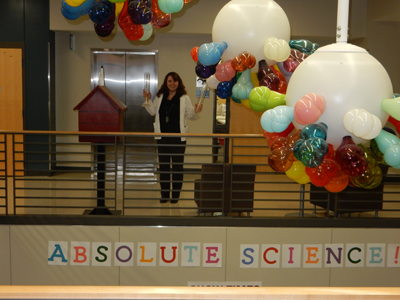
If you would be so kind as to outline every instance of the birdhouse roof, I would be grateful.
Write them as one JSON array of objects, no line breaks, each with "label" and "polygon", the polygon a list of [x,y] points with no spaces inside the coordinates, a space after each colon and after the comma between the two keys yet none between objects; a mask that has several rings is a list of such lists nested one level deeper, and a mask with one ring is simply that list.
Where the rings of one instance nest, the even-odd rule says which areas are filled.
[{"label": "birdhouse roof", "polygon": [[127,110],[127,106],[114,94],[105,86],[96,86],[79,104],[75,106],[73,110],[78,110],[83,106],[90,100],[98,93],[102,93],[109,102],[115,106],[117,110],[123,111]]}]

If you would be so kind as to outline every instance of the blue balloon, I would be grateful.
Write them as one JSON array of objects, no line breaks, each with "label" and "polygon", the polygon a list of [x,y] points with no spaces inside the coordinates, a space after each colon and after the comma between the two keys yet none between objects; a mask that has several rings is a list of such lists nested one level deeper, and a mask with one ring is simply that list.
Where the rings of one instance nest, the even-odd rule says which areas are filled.
[{"label": "blue balloon", "polygon": [[219,98],[224,99],[230,98],[232,94],[232,90],[235,83],[234,81],[226,81],[224,82],[220,82],[217,86],[216,93]]},{"label": "blue balloon", "polygon": [[66,16],[78,15],[78,17],[89,13],[90,9],[96,2],[96,0],[88,0],[84,2],[80,5],[75,7],[73,6],[71,6],[63,0],[62,3],[62,12],[63,16],[68,15]]},{"label": "blue balloon", "polygon": [[109,1],[102,1],[95,3],[91,8],[89,12],[89,17],[94,23],[98,24],[102,24],[106,22],[111,16],[115,11],[115,3],[107,2]]},{"label": "blue balloon", "polygon": [[313,123],[315,124],[310,124],[304,127],[301,131],[301,133],[300,138],[305,140],[314,137],[318,137],[323,139],[326,140],[327,130],[327,126],[323,123]]},{"label": "blue balloon", "polygon": [[225,42],[221,43],[210,43],[204,44],[199,47],[198,54],[198,58],[199,62],[206,66],[213,65],[217,64],[219,61],[223,53],[227,46],[228,45]]},{"label": "blue balloon", "polygon": [[61,12],[64,17],[69,20],[75,20],[79,18],[81,16],[79,15],[70,13],[70,12],[63,7],[61,7]]}]

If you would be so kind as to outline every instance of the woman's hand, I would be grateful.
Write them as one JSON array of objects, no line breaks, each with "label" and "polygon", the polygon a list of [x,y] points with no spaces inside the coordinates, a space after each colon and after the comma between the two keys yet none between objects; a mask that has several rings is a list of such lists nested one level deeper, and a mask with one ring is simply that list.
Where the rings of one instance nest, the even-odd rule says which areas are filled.
[{"label": "woman's hand", "polygon": [[143,98],[145,99],[146,103],[151,99],[151,94],[149,91],[147,94],[146,90],[143,89]]},{"label": "woman's hand", "polygon": [[197,105],[199,104],[195,104],[195,113],[197,114],[201,112],[203,107],[203,104]]}]

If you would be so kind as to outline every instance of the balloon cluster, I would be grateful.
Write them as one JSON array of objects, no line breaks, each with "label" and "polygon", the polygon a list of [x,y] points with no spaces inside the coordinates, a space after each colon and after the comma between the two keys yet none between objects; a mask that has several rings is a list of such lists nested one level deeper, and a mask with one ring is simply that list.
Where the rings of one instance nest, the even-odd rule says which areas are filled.
[{"label": "balloon cluster", "polygon": [[[284,41],[271,38],[264,45],[265,60],[258,61],[258,69],[255,74],[250,71],[256,64],[255,57],[246,51],[227,61],[221,61],[222,52],[229,46],[225,43],[212,43],[192,48],[191,57],[197,62],[195,70],[198,77],[202,78],[208,87],[215,90],[218,97],[225,99],[229,97],[234,101],[257,112],[263,112],[260,120],[264,135],[268,142],[271,152],[268,158],[269,165],[277,172],[285,172],[288,177],[302,184],[310,182],[319,187],[324,187],[331,192],[339,192],[349,186],[373,189],[381,183],[383,174],[379,164],[385,164],[400,169],[400,140],[395,133],[386,128],[382,129],[381,121],[374,115],[363,109],[351,109],[344,116],[343,125],[349,133],[370,141],[370,147],[355,144],[351,136],[345,136],[337,149],[326,141],[328,133],[327,125],[317,122],[325,110],[326,104],[324,97],[315,93],[309,93],[298,99],[293,107],[286,105],[286,90],[292,75],[301,63],[316,51],[319,46],[306,40],[292,40],[286,45]],[[388,111],[399,111],[400,100],[398,96],[393,99],[387,99],[382,102],[382,109]],[[400,114],[392,113],[391,122],[400,130]],[[301,130],[294,131],[293,121],[304,126]],[[267,61],[277,60],[276,65],[268,65]]]},{"label": "balloon cluster", "polygon": [[[311,183],[319,187],[324,187],[331,192],[340,192],[348,186],[361,187],[361,188],[372,189],[378,186],[381,182],[383,178],[383,174],[379,164],[386,163],[381,157],[384,157],[377,146],[377,143],[373,140],[370,148],[363,145],[356,145],[350,136],[344,137],[341,144],[335,152],[333,145],[326,143],[327,126],[322,123],[308,124],[301,130],[293,131],[293,126],[289,126],[283,133],[271,133],[264,130],[264,135],[268,140],[271,152],[268,158],[268,162],[271,168],[278,172],[285,172],[288,177],[301,184]],[[393,134],[387,131],[383,130],[387,133],[386,137]]]},{"label": "balloon cluster", "polygon": [[[200,46],[192,48],[191,53],[192,58],[196,63],[195,69],[196,75],[204,81],[210,89],[214,89],[218,97],[224,99],[230,98],[234,101],[242,104],[246,107],[258,112],[267,110],[276,106],[285,104],[285,95],[290,77],[299,64],[308,57],[308,54],[302,53],[296,49],[291,49],[289,45],[291,43],[296,47],[302,49],[307,49],[309,53],[316,50],[319,46],[307,40],[294,40],[288,43],[284,40],[280,40],[272,37],[266,40],[264,46],[264,53],[266,58],[257,62],[255,56],[246,51],[241,53],[223,62],[221,58],[228,45],[224,42],[219,42],[207,43]],[[268,65],[267,61],[279,62],[272,66]],[[258,67],[257,73],[252,73],[252,69],[257,65]]]},{"label": "balloon cluster", "polygon": [[134,41],[138,40],[144,41],[150,38],[153,33],[153,28],[161,28],[170,24],[171,20],[171,14],[180,11],[184,5],[193,0],[62,0],[61,9],[62,15],[69,20],[75,20],[84,15],[88,15],[91,20],[94,24],[94,28],[97,35],[101,37],[106,37],[110,35],[115,27],[115,20],[118,19],[118,24],[128,39]]}]

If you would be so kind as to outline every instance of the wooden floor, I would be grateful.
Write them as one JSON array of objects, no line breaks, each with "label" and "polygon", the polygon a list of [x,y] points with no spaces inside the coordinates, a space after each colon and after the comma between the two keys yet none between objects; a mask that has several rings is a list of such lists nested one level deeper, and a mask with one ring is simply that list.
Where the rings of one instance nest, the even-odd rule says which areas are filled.
[{"label": "wooden floor", "polygon": [[343,288],[283,287],[261,287],[257,288],[251,287],[187,287],[120,287],[108,286],[104,287],[84,286],[0,286],[0,299],[272,299],[276,300],[281,299],[317,299],[321,300],[328,299],[400,299],[400,288],[359,288],[355,287]]}]

